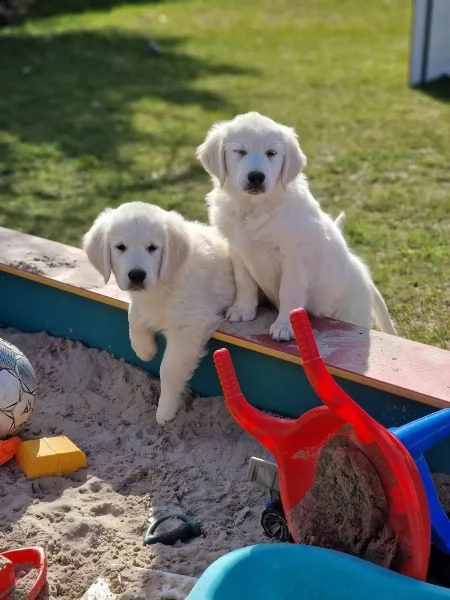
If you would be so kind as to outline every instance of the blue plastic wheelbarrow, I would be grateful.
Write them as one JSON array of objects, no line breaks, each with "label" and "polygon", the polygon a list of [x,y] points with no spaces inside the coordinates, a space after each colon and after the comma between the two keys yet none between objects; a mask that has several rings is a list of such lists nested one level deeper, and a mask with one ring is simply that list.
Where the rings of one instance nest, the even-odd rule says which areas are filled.
[{"label": "blue plastic wheelbarrow", "polygon": [[386,600],[450,600],[450,590],[410,578],[349,555],[331,550],[311,546],[287,544],[263,544],[240,549],[227,554],[215,561],[203,574],[188,596],[186,600],[376,600],[382,598]]}]

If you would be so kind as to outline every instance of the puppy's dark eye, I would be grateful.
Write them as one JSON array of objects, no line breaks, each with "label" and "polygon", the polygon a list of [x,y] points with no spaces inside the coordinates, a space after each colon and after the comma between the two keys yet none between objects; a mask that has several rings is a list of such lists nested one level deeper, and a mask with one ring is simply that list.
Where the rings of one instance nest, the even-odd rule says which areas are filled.
[{"label": "puppy's dark eye", "polygon": [[147,247],[147,251],[150,253],[152,253],[158,249],[158,245],[157,247],[155,244],[151,244]]},{"label": "puppy's dark eye", "polygon": [[124,252],[126,250],[126,246],[122,243],[118,244],[117,243],[116,247],[120,252]]},{"label": "puppy's dark eye", "polygon": [[266,154],[267,157],[271,158],[277,155],[277,152],[274,150],[271,149],[267,151]]},{"label": "puppy's dark eye", "polygon": [[247,155],[247,151],[244,149],[236,149],[233,151],[241,156],[245,156]]}]

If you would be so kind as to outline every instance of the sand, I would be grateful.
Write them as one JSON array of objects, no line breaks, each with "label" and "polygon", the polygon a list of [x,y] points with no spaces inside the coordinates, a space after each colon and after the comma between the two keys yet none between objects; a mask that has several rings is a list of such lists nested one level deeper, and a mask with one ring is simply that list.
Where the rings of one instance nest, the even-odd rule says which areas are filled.
[{"label": "sand", "polygon": [[28,591],[32,588],[38,572],[31,562],[27,564],[15,564],[15,588],[11,596],[10,600],[27,600],[28,596]]},{"label": "sand", "polygon": [[399,570],[402,562],[399,558],[399,547],[394,533],[388,525],[388,503],[380,480],[372,464],[358,447],[345,436],[339,435],[332,438],[320,451],[317,462],[317,469],[312,487],[298,505],[290,511],[289,515],[292,525],[292,530],[298,542],[342,551],[394,570]]},{"label": "sand", "polygon": [[[235,548],[267,541],[260,525],[261,513],[268,495],[266,490],[247,480],[247,465],[252,455],[268,459],[265,450],[233,421],[220,398],[198,398],[189,396],[175,423],[165,428],[156,426],[155,415],[159,383],[142,370],[95,349],[88,349],[80,343],[52,337],[44,333],[26,334],[0,329],[0,336],[16,345],[25,353],[35,369],[38,381],[38,394],[32,419],[20,437],[27,439],[63,434],[68,436],[88,455],[89,467],[65,477],[44,477],[32,481],[26,480],[14,460],[0,468],[0,551],[38,543],[47,549],[49,561],[48,578],[49,588],[42,598],[80,599],[99,577],[104,577],[117,599],[165,600],[184,597],[195,580],[183,580],[185,593],[170,592],[171,580],[165,573],[197,577],[218,557]],[[188,513],[198,520],[202,528],[202,536],[184,544],[143,546],[143,535],[150,518],[160,516],[168,511]]]}]

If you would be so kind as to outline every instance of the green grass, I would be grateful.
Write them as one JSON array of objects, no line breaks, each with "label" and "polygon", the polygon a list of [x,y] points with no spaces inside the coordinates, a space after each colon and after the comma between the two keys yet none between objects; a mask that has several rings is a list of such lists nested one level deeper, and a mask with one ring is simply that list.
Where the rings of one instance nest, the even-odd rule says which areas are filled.
[{"label": "green grass", "polygon": [[[172,0],[146,3],[99,0],[37,0],[32,13],[23,25],[0,30],[0,225],[76,245],[100,209],[137,198],[181,211],[187,217],[205,219],[204,196],[209,188],[209,180],[194,159],[194,151],[213,121],[252,109],[296,127],[309,160],[307,171],[313,192],[331,214],[347,210],[346,235],[354,249],[367,261],[403,336],[444,347],[449,347],[450,269],[450,105],[435,87],[427,93],[407,88],[411,2],[392,0],[362,3],[358,0]],[[148,53],[148,39],[156,40],[163,50],[160,55]]]}]

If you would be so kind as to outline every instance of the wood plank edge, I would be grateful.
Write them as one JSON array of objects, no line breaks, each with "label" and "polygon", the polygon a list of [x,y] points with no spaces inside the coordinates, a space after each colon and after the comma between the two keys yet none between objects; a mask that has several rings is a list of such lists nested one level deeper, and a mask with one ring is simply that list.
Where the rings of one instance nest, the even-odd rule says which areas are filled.
[{"label": "wood plank edge", "polygon": [[[49,277],[6,264],[0,262],[0,271],[50,287],[123,310],[128,311],[128,303],[105,294],[84,288]],[[415,391],[391,384],[351,371],[327,365],[327,369],[331,374],[340,378],[398,396],[422,403],[435,408],[450,407],[450,402],[423,394]],[[301,357],[293,355],[282,350],[278,350],[217,330],[212,335],[213,339],[220,341],[274,358],[299,365],[303,364]]]}]

